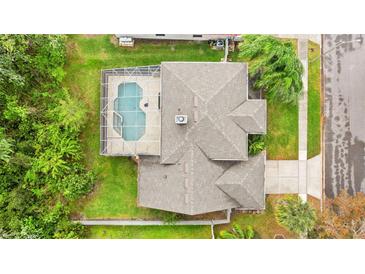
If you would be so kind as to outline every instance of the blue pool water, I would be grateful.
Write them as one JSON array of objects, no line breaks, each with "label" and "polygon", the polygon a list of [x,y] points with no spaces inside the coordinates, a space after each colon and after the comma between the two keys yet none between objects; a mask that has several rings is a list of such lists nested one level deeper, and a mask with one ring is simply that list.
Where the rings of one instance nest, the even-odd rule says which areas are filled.
[{"label": "blue pool water", "polygon": [[141,87],[137,83],[133,82],[126,82],[128,83],[123,83],[118,86],[118,96],[115,100],[114,103],[113,126],[116,131],[122,136],[124,140],[129,141],[134,141],[138,140],[143,136],[145,132],[146,120],[146,114],[139,106],[140,100],[141,102],[143,92]]}]

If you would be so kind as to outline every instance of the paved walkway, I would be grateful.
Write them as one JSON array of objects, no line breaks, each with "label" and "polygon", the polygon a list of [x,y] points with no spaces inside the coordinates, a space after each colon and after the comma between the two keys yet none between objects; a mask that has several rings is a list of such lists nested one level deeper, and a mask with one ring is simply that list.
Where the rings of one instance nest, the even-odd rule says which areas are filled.
[{"label": "paved walkway", "polygon": [[101,225],[106,226],[155,226],[178,225],[213,225],[226,224],[230,222],[229,218],[225,219],[219,220],[200,220],[182,221],[178,221],[171,224],[167,223],[163,221],[155,220],[116,220],[118,219],[113,220],[109,219],[109,220],[98,219],[90,220],[92,219],[82,220],[76,220],[76,222],[80,223],[87,226]]},{"label": "paved walkway", "polygon": [[266,167],[265,192],[268,194],[300,194],[300,176],[305,178],[305,193],[317,198],[321,200],[322,193],[321,189],[322,181],[321,173],[322,161],[322,155],[320,154],[304,162],[306,163],[305,177],[302,173],[299,173],[301,160],[266,160]]},{"label": "paved walkway", "polygon": [[[87,226],[99,225],[112,226],[161,226],[172,225],[160,220],[140,220],[118,219],[80,219],[78,220],[74,220],[74,222],[80,223]],[[209,225],[211,226],[230,223],[231,219],[231,209],[226,210],[226,219],[208,220],[184,220],[178,221],[173,223],[173,225]]]},{"label": "paved walkway", "polygon": [[299,194],[305,202],[307,199],[307,193],[321,200],[322,187],[321,176],[322,159],[320,155],[308,160],[307,157],[307,122],[308,100],[308,38],[320,43],[320,36],[318,41],[318,37],[309,35],[278,35],[279,37],[294,38],[298,38],[298,56],[304,68],[304,71],[302,79],[303,83],[303,90],[301,98],[299,100],[299,122],[298,120],[299,135],[298,160],[270,160],[266,161],[266,181],[266,194]]},{"label": "paved walkway", "polygon": [[299,133],[299,161],[298,165],[299,187],[298,192],[302,199],[306,201],[307,197],[307,122],[308,100],[308,39],[298,38],[298,52],[299,58],[304,68],[304,72],[302,77],[303,87],[302,95],[299,101],[299,119],[298,123]]}]

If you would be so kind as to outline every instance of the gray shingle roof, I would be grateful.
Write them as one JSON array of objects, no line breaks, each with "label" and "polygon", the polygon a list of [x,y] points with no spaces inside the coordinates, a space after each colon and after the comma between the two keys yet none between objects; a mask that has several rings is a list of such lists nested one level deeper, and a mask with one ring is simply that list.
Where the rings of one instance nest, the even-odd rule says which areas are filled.
[{"label": "gray shingle roof", "polygon": [[177,163],[172,165],[161,165],[158,157],[142,157],[139,166],[139,176],[138,195],[139,205],[143,206],[192,215],[238,207],[240,205],[214,185],[216,181],[231,164],[226,162],[214,161],[208,159],[197,146],[191,146]]},{"label": "gray shingle roof", "polygon": [[[247,99],[247,66],[243,63],[162,63],[161,68],[162,125],[161,148],[161,163],[170,164],[175,163],[190,144],[195,142],[211,159],[222,159],[247,160],[247,138],[238,125],[227,115]],[[174,119],[176,114],[186,114],[190,122],[185,126],[176,126]]]},{"label": "gray shingle roof", "polygon": [[221,177],[218,178],[215,183],[218,187],[237,202],[238,202],[241,207],[248,209],[262,209],[265,207],[264,192],[264,153],[251,158],[246,162],[241,162],[232,166],[223,173]]},{"label": "gray shingle roof", "polygon": [[[193,215],[236,207],[243,207],[251,209],[263,209],[264,189],[264,156],[259,156],[253,159],[248,157],[247,133],[266,133],[266,102],[261,100],[247,100],[247,66],[243,63],[211,63],[167,62],[161,64],[161,157],[141,157],[139,168],[139,204],[143,206]],[[178,114],[188,115],[188,123],[184,125],[177,125],[174,118]]]}]

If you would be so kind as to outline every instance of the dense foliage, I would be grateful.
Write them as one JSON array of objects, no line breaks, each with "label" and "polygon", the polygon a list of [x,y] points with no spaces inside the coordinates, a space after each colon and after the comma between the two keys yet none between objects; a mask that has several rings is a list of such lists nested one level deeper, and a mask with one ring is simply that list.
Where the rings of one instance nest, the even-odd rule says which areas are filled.
[{"label": "dense foliage", "polygon": [[313,230],[316,223],[316,215],[315,211],[307,202],[303,202],[299,196],[292,197],[290,196],[279,201],[277,206],[275,210],[275,216],[278,223],[292,232],[296,233],[302,237],[307,237],[308,233]]},{"label": "dense foliage", "polygon": [[266,146],[265,143],[265,137],[264,135],[260,135],[252,134],[254,135],[249,135],[248,141],[249,149],[249,154],[250,156],[254,156],[258,154],[264,150]]},{"label": "dense foliage", "polygon": [[66,37],[59,35],[0,35],[0,237],[15,238],[74,238],[82,236],[82,226],[70,222],[68,206],[69,202],[78,198],[91,190],[95,176],[87,171],[83,165],[79,142],[79,135],[84,123],[85,111],[84,106],[74,99],[70,97],[68,91],[62,87],[61,83],[65,74],[63,69],[66,51],[65,44]]},{"label": "dense foliage", "polygon": [[252,226],[249,225],[245,227],[247,228],[242,229],[238,224],[233,224],[231,230],[224,230],[220,231],[219,237],[222,239],[252,239],[255,237],[255,233]]},{"label": "dense foliage", "polygon": [[278,101],[286,103],[296,104],[299,96],[302,90],[302,81],[303,67],[300,61],[297,57],[296,52],[291,42],[283,41],[268,35],[243,35],[243,41],[239,46],[240,51],[239,56],[249,63],[249,75],[253,82],[254,89],[263,90],[266,94],[266,98],[271,101]]},{"label": "dense foliage", "polygon": [[327,200],[322,217],[319,223],[318,230],[319,237],[323,238],[348,239],[348,238],[355,239],[365,239],[365,194],[361,193],[358,193],[354,196],[350,196],[344,189],[336,198]]}]

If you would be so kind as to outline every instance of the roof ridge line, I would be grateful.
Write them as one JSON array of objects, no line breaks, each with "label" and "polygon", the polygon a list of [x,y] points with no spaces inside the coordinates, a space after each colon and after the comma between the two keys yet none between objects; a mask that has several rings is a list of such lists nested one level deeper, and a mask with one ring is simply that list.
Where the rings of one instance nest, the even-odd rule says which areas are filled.
[{"label": "roof ridge line", "polygon": [[[241,177],[241,181],[240,179],[239,183],[231,183],[231,185],[240,185],[254,201],[257,205],[261,205],[260,204],[251,192],[246,186],[246,184],[243,184],[243,183],[248,176],[248,175],[252,173],[252,172],[259,163],[260,158],[256,157],[251,157],[251,161],[254,161],[253,166],[250,168],[249,168],[244,177]],[[214,185],[216,185],[218,188],[232,199],[236,201],[238,204],[242,206],[237,200],[228,193],[224,191],[224,190],[220,188],[220,185],[215,182]],[[233,167],[233,166],[226,170],[218,177],[216,181],[220,178]],[[256,158],[257,159],[252,159],[252,158]],[[227,185],[229,184],[224,184]]]},{"label": "roof ridge line", "polygon": [[[232,112],[233,112],[239,108],[244,104],[247,102],[248,103],[255,101],[259,101],[257,100],[247,100],[238,106],[228,114],[228,116],[233,118],[236,117],[251,117],[257,125],[263,132],[264,130],[260,123],[256,120],[255,115],[264,105],[258,105],[254,110],[254,111],[244,116],[240,116],[232,114]],[[241,128],[247,133],[245,129],[244,129],[240,126],[233,120],[233,122],[239,126]],[[264,100],[259,100],[262,101],[266,101]]]},{"label": "roof ridge line", "polygon": [[[185,86],[194,94],[192,95],[198,96],[202,101],[206,101],[198,94],[197,94],[193,88],[187,84],[185,82],[179,75],[169,69],[165,67],[165,69],[166,69],[173,75]],[[175,63],[179,63],[181,62],[177,62]]]},{"label": "roof ridge line", "polygon": [[[209,120],[213,125],[214,128],[224,136],[235,149],[238,153],[239,155],[240,153],[238,152],[240,152],[239,148],[234,144],[232,142],[230,138],[226,135],[224,131],[222,131],[218,128],[217,127],[215,124],[216,123],[213,123],[210,117],[208,116],[210,115],[207,115]],[[229,121],[230,121],[234,124],[235,124],[234,121],[233,121],[229,119]]]},{"label": "roof ridge line", "polygon": [[[252,170],[258,165],[260,158],[258,157],[252,157],[257,159],[250,159],[255,161],[253,165],[249,170],[250,171],[246,173],[246,177],[245,178],[247,177],[249,173],[251,173]],[[260,205],[260,204],[252,194],[247,188],[245,184],[244,186],[242,183],[242,185],[246,191],[252,198],[256,203],[256,204]]]},{"label": "roof ridge line", "polygon": [[231,77],[222,85],[217,90],[209,99],[207,102],[207,104],[220,92],[223,88],[229,84],[232,80],[233,79],[240,73],[242,72],[243,68],[242,68],[239,70]]},{"label": "roof ridge line", "polygon": [[221,188],[218,184],[217,186],[221,192],[222,192],[227,195],[230,199],[234,201],[240,206],[242,205],[235,199],[235,198],[230,195],[225,191],[222,189]]}]

